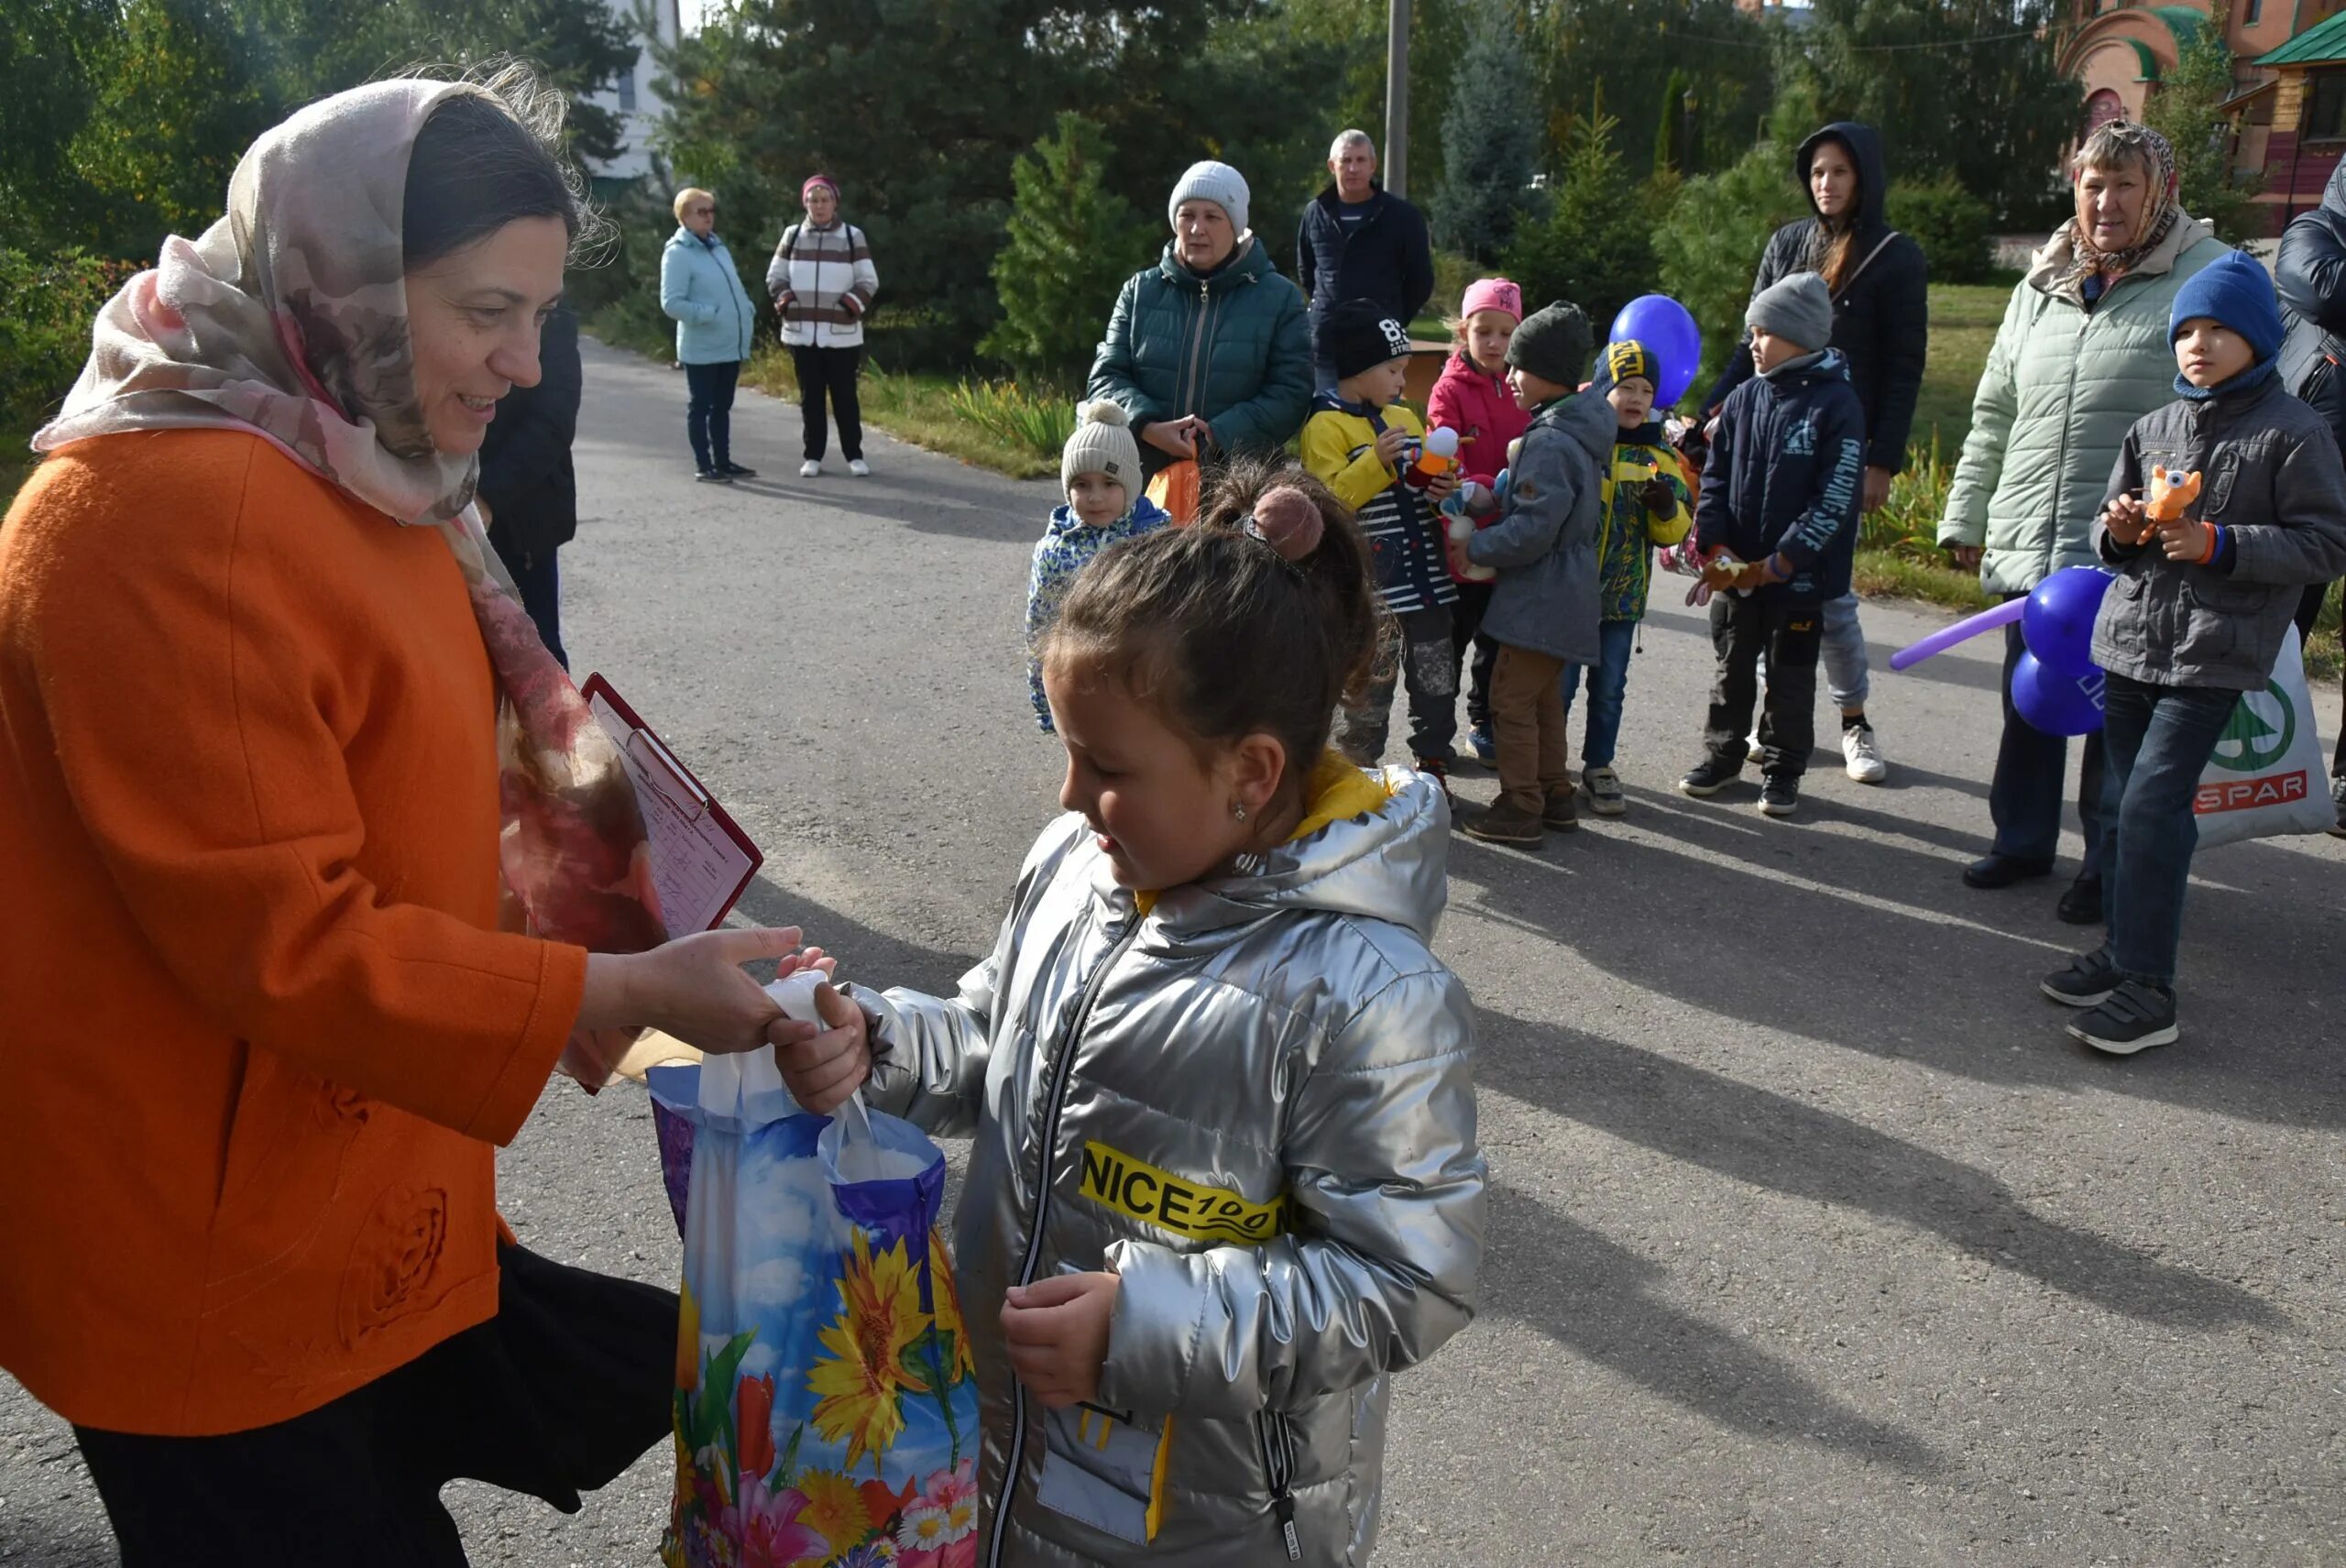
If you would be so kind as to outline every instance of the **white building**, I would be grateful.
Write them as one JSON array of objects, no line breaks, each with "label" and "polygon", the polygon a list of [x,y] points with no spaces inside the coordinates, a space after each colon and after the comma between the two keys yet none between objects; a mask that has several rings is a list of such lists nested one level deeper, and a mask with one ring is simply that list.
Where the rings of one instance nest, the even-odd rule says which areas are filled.
[{"label": "white building", "polygon": [[[622,146],[618,157],[592,167],[591,172],[599,179],[628,180],[650,172],[648,148],[652,127],[663,106],[655,89],[658,70],[648,41],[641,42],[630,74],[622,76],[613,89],[594,94],[590,101],[620,115]],[[651,0],[652,21],[662,41],[672,45],[681,37],[680,0]],[[606,0],[611,10],[633,31],[636,27],[637,9],[635,0]]]}]

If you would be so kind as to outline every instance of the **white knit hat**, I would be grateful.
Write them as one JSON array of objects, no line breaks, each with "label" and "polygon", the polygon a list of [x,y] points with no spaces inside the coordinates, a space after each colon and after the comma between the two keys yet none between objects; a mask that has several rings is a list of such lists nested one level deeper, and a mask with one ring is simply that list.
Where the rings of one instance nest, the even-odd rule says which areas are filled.
[{"label": "white knit hat", "polygon": [[1200,198],[1222,206],[1237,232],[1244,234],[1248,228],[1249,186],[1238,170],[1226,164],[1210,159],[1194,163],[1177,182],[1168,205],[1168,223],[1178,222],[1178,210],[1184,201]]},{"label": "white knit hat", "polygon": [[1080,473],[1102,474],[1124,488],[1128,502],[1140,495],[1141,462],[1125,408],[1113,400],[1098,400],[1080,406],[1076,428],[1062,450],[1062,489]]}]

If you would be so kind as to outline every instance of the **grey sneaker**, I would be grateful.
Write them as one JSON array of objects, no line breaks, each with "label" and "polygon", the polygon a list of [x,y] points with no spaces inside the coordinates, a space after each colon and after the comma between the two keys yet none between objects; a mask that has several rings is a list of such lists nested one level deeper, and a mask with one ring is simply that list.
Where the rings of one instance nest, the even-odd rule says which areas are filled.
[{"label": "grey sneaker", "polygon": [[2045,977],[2040,982],[2040,989],[2052,999],[2068,1006],[2083,1008],[2096,1007],[2109,998],[2119,983],[2120,975],[2103,949],[2076,958],[2066,969]]},{"label": "grey sneaker", "polygon": [[2066,1026],[2066,1033],[2100,1053],[2116,1056],[2130,1056],[2144,1049],[2174,1042],[2180,1036],[2173,991],[2121,978],[2106,1002]]},{"label": "grey sneaker", "polygon": [[1583,781],[1590,795],[1592,810],[1598,816],[1617,817],[1625,814],[1626,803],[1617,772],[1607,764],[1586,768]]}]

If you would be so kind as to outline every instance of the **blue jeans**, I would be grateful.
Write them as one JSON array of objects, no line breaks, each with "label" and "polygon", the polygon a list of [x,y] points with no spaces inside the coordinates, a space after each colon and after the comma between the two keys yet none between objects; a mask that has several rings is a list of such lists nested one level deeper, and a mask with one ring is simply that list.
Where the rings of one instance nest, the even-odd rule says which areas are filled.
[{"label": "blue jeans", "polygon": [[2153,685],[2113,674],[2107,675],[2104,731],[2106,753],[2103,862],[2110,935],[2106,950],[2117,970],[2131,977],[2163,988],[2173,985],[2188,872],[2198,835],[2193,804],[2199,779],[2237,704],[2239,693],[2218,688]]},{"label": "blue jeans", "polygon": [[702,472],[718,471],[729,463],[729,414],[733,404],[740,361],[685,366],[688,392],[687,432],[697,467]]},{"label": "blue jeans", "polygon": [[1614,760],[1623,713],[1627,676],[1638,628],[1637,621],[1609,620],[1599,623],[1599,661],[1595,667],[1567,663],[1561,680],[1561,698],[1566,718],[1585,671],[1590,697],[1582,753],[1584,767],[1609,767]]},{"label": "blue jeans", "polygon": [[[2006,626],[2002,681],[2003,730],[1990,788],[1990,810],[1995,828],[1992,851],[2018,860],[2050,862],[2057,856],[2067,751],[2066,739],[2041,732],[2020,717],[2012,698],[2012,673],[2026,645],[2018,622]],[[2104,812],[2105,731],[2087,734],[2077,804],[2085,844],[2080,876],[2101,876],[2104,872]]]}]

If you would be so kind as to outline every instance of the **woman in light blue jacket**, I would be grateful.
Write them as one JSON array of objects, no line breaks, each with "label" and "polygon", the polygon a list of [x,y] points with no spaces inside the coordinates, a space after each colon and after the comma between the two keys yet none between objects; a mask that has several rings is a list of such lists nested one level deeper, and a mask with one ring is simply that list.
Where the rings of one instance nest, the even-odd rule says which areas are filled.
[{"label": "woman in light blue jacket", "polygon": [[680,226],[665,246],[661,269],[661,306],[676,323],[676,355],[686,372],[689,392],[687,427],[700,483],[728,483],[755,472],[730,460],[729,415],[740,366],[751,353],[755,311],[729,250],[715,233],[716,202],[709,191],[688,187],[677,193],[674,205]]}]

